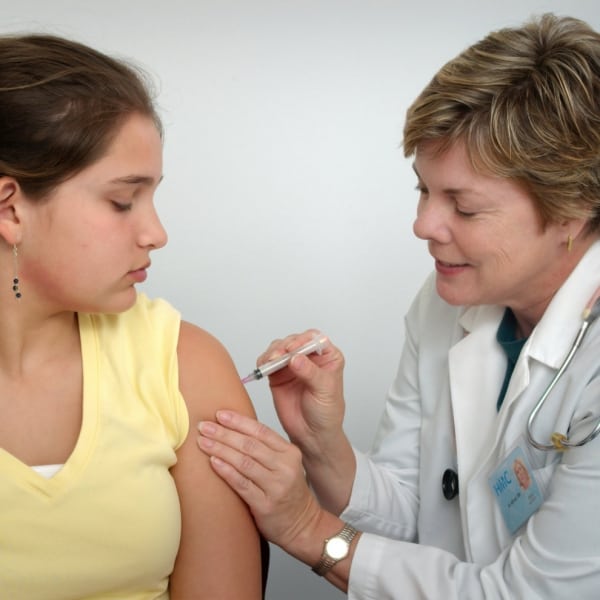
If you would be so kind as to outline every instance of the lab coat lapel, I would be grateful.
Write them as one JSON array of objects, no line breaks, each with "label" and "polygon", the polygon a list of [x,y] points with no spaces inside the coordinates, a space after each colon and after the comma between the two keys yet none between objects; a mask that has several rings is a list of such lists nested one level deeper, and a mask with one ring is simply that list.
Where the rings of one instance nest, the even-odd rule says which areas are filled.
[{"label": "lab coat lapel", "polygon": [[465,337],[451,348],[449,354],[449,369],[451,396],[456,436],[457,460],[460,481],[468,482],[485,456],[494,439],[494,424],[497,416],[496,403],[505,372],[506,361],[499,345],[494,343],[495,337],[504,309],[496,305],[468,308],[460,321],[465,331]]}]

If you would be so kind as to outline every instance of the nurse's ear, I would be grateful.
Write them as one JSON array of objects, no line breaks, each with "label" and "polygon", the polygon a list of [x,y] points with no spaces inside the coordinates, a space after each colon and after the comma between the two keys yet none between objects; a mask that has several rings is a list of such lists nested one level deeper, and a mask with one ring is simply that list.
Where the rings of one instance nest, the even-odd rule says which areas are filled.
[{"label": "nurse's ear", "polygon": [[20,243],[22,235],[22,229],[20,215],[20,204],[23,200],[22,192],[18,182],[13,177],[5,176],[0,176],[0,237],[4,238],[7,244],[11,245]]},{"label": "nurse's ear", "polygon": [[581,237],[581,238],[585,238],[589,231],[587,227],[590,221],[589,219],[580,218],[578,219],[573,219],[566,221],[562,222],[561,225],[565,232],[565,237],[569,237],[574,241]]}]

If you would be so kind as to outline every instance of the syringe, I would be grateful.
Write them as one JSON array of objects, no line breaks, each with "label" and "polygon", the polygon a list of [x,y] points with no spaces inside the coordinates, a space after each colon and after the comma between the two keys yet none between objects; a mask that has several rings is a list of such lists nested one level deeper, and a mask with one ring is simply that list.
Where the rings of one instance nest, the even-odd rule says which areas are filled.
[{"label": "syringe", "polygon": [[329,339],[323,334],[317,332],[313,340],[297,349],[261,365],[255,369],[247,376],[240,380],[245,384],[251,381],[261,379],[283,368],[288,365],[293,356],[298,354],[307,355],[314,353],[321,354],[323,350],[329,343]]}]

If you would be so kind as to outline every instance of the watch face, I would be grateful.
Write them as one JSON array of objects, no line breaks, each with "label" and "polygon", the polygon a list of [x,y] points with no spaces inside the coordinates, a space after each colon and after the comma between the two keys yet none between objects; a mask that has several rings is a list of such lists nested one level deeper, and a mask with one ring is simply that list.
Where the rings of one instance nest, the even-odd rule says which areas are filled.
[{"label": "watch face", "polygon": [[345,540],[339,537],[334,537],[327,542],[326,547],[326,551],[329,556],[335,560],[339,560],[347,556],[349,549],[349,543]]}]

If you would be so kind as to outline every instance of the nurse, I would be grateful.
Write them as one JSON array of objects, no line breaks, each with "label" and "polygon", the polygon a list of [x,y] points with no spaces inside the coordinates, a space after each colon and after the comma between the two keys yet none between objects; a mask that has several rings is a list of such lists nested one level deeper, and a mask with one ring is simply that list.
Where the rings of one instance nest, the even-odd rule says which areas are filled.
[{"label": "nurse", "polygon": [[[275,405],[289,441],[252,419],[230,411],[218,411],[216,422],[201,422],[199,442],[216,472],[247,502],[263,535],[356,599],[597,598],[600,587],[600,525],[595,506],[600,493],[600,437],[574,449],[542,451],[527,443],[526,428],[530,413],[564,359],[579,328],[583,309],[600,284],[600,35],[580,20],[546,14],[520,27],[493,32],[442,67],[408,110],[403,143],[406,157],[413,157],[419,195],[413,232],[427,243],[436,268],[416,297],[405,319],[405,344],[371,453],[355,451],[344,432],[343,355],[332,343],[321,355],[295,356],[287,368],[269,376]],[[600,410],[600,325],[594,324],[535,421],[535,437],[549,442],[554,431],[568,432],[570,439],[584,438],[594,427]],[[259,359],[259,364],[309,341],[312,331],[275,341]],[[530,484],[522,488],[513,469],[516,460],[530,475]]]}]

